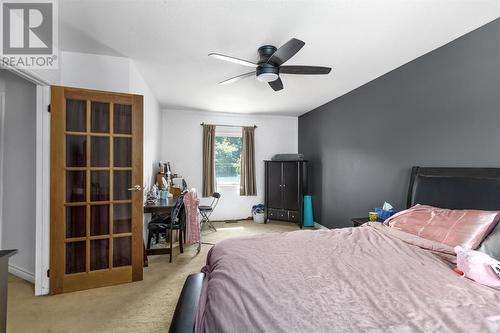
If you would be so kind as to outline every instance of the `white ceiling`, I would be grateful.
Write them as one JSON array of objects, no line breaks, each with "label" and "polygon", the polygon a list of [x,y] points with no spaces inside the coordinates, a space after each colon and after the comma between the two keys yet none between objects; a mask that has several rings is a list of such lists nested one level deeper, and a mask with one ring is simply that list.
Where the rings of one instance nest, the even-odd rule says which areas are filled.
[{"label": "white ceiling", "polygon": [[[500,1],[496,0],[255,0],[199,0],[166,0],[134,1],[112,0],[60,0],[61,46],[62,50],[125,56],[133,59],[162,106],[172,108],[214,111],[295,115],[303,114],[376,78],[499,17],[500,13]],[[217,82],[248,71],[246,67],[209,58],[208,53],[217,52],[253,61],[257,61],[257,47],[266,44],[279,46],[293,37],[301,39],[307,43],[287,64],[321,65],[334,67],[327,76],[299,76],[282,74],[285,89],[276,93],[267,85],[251,77],[230,85],[218,86]]]}]

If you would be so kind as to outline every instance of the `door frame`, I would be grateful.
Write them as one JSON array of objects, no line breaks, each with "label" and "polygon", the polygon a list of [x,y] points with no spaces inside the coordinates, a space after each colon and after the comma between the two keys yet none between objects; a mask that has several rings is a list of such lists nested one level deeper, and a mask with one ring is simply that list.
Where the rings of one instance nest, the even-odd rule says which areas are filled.
[{"label": "door frame", "polygon": [[35,276],[24,274],[15,269],[9,265],[9,272],[22,278],[35,283],[35,296],[49,294],[49,281],[48,274],[50,254],[49,250],[50,234],[50,143],[50,113],[48,112],[50,103],[50,88],[51,82],[29,70],[24,70],[5,65],[3,68],[20,77],[36,85],[36,138],[35,175],[36,183],[35,190],[36,194],[35,213]]}]

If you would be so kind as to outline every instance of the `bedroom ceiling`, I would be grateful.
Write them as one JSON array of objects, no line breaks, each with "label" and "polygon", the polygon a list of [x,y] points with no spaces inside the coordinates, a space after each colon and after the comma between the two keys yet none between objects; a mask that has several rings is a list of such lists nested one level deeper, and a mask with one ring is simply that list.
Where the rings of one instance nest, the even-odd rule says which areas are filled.
[{"label": "bedroom ceiling", "polygon": [[[164,108],[247,113],[260,113],[290,115],[300,115],[350,91],[495,19],[500,17],[500,2],[496,0],[315,0],[226,0],[164,0],[134,1],[112,0],[61,0],[59,4],[60,12],[60,43],[62,50],[130,57],[135,61],[146,81]],[[307,76],[281,75],[285,89],[278,92],[269,89],[268,85],[251,78],[229,85],[216,85],[222,80],[247,72],[248,68],[210,58],[207,53],[217,52],[252,61],[257,60],[257,47],[266,44],[279,46],[293,37],[303,40],[306,44],[299,53],[290,60],[287,65],[310,64],[333,67],[332,73],[324,76]]]}]

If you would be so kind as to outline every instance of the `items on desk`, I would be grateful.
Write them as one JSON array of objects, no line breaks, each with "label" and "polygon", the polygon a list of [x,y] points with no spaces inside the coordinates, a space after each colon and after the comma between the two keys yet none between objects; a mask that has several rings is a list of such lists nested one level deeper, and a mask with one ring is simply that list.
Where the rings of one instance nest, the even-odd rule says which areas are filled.
[{"label": "items on desk", "polygon": [[[181,187],[182,180],[182,176],[178,174],[171,171],[170,163],[168,162],[159,162],[159,167],[158,172],[156,178],[156,183],[159,188],[163,189],[173,185],[178,185],[178,187]],[[167,184],[166,186],[165,184],[165,180]]]},{"label": "items on desk", "polygon": [[159,188],[163,189],[167,189],[171,184],[171,171],[169,162],[164,163],[164,162],[159,161],[159,166],[158,173],[156,177],[156,183]]},{"label": "items on desk", "polygon": [[164,162],[160,161],[159,164],[159,173],[162,174],[167,174],[169,171],[171,174],[171,170],[170,163],[168,162]]},{"label": "items on desk", "polygon": [[146,204],[150,204],[155,203],[158,201],[158,188],[156,184],[155,183],[147,193],[146,200]]},{"label": "items on desk", "polygon": [[156,184],[159,188],[163,188],[163,185],[165,181],[166,183],[166,179],[164,174],[162,174],[158,173],[156,176]]},{"label": "items on desk", "polygon": [[188,186],[185,180],[185,179],[180,176],[178,176],[174,178],[173,177],[172,182],[173,186],[178,188],[182,191],[180,192],[188,190]]},{"label": "items on desk", "polygon": [[177,198],[181,195],[182,191],[179,187],[173,186],[172,185],[169,189],[169,192],[172,194],[173,198]]},{"label": "items on desk", "polygon": [[187,185],[184,179],[180,175],[172,173],[170,163],[168,162],[162,162],[160,161],[158,165],[158,173],[156,177],[156,185],[159,190],[158,196],[160,199],[175,198],[179,197],[183,191],[187,190]]},{"label": "items on desk", "polygon": [[159,198],[162,200],[165,200],[173,196],[166,190],[161,190],[159,194]]}]

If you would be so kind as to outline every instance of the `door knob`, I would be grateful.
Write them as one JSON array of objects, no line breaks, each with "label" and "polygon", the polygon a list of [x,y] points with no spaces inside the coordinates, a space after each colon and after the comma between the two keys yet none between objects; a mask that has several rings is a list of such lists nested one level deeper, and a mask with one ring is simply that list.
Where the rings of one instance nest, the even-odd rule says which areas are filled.
[{"label": "door knob", "polygon": [[140,191],[142,190],[142,186],[140,185],[137,185],[133,186],[134,187],[127,189],[130,191]]}]

